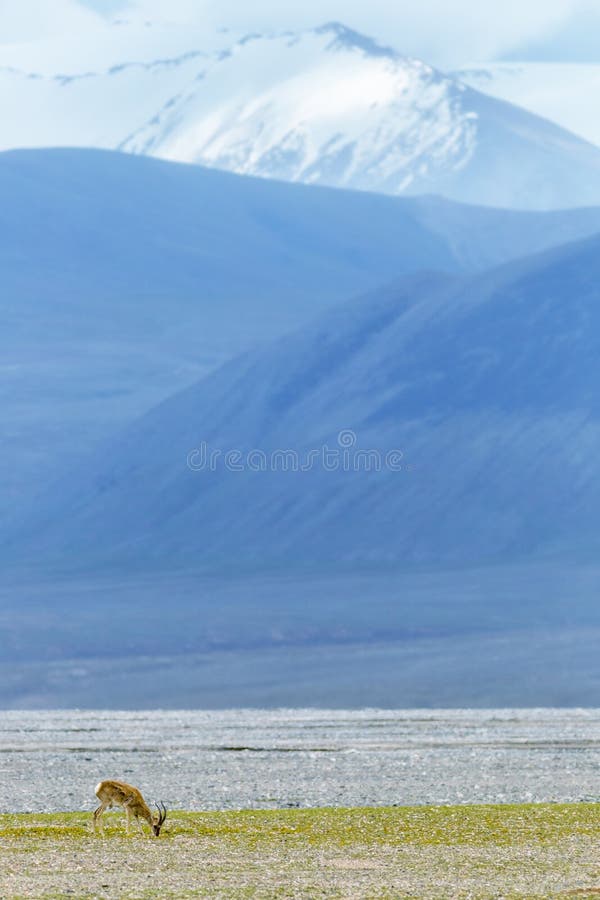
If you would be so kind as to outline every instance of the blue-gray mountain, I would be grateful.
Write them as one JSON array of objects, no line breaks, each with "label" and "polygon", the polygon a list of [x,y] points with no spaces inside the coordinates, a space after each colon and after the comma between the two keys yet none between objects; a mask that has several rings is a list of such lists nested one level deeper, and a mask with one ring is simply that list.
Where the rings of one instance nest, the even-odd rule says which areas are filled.
[{"label": "blue-gray mountain", "polygon": [[[88,461],[78,474],[42,499],[21,530],[21,551],[50,559],[76,558],[78,565],[146,565],[323,564],[329,566],[370,563],[478,564],[490,560],[517,560],[540,554],[585,555],[595,545],[600,524],[600,236],[473,276],[424,274],[408,277],[388,289],[335,309],[310,327],[234,361],[163,404],[129,428],[120,439]],[[346,428],[356,433],[356,449],[333,470],[317,455],[306,471],[272,471],[272,452],[291,449],[304,461],[324,446],[339,449],[338,436]],[[355,471],[353,452],[357,449],[402,452],[402,466],[383,465],[380,471]],[[204,442],[208,451],[221,451],[214,470],[193,471],[187,464],[189,453]],[[234,467],[222,465],[226,451],[239,450]]]},{"label": "blue-gray mountain", "polygon": [[510,213],[464,206],[431,198],[405,199],[266,181],[140,157],[90,150],[11,151],[0,156],[0,251],[3,376],[0,391],[3,413],[0,429],[0,486],[4,516],[100,440],[241,350],[295,328],[333,303],[422,267],[458,271],[478,269],[600,230],[599,209],[546,214]]}]

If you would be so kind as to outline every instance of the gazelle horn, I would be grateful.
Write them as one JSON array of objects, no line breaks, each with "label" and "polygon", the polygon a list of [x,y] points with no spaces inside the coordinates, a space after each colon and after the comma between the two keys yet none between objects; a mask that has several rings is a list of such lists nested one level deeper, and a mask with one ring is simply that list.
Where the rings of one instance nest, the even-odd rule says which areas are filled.
[{"label": "gazelle horn", "polygon": [[158,826],[162,826],[162,825],[166,819],[167,815],[167,809],[164,803],[161,800],[159,805],[159,803],[155,804],[158,811],[159,816],[157,824]]}]

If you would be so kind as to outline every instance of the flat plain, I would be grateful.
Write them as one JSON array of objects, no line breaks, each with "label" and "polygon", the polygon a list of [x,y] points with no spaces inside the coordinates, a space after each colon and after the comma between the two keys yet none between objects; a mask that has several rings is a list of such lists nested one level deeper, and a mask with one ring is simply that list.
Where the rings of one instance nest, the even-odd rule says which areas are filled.
[{"label": "flat plain", "polygon": [[304,809],[210,812],[172,811],[158,840],[134,831],[127,836],[121,811],[107,814],[105,836],[93,835],[89,813],[0,815],[0,898],[175,898],[406,898],[501,898],[594,897],[600,895],[600,803],[557,804],[442,806],[334,809]]}]

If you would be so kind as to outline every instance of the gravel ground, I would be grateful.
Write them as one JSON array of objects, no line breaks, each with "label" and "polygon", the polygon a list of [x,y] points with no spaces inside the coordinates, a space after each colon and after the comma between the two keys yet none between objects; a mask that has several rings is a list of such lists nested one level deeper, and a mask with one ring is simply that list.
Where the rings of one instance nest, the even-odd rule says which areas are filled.
[{"label": "gravel ground", "polygon": [[120,813],[107,816],[106,837],[93,836],[88,816],[80,814],[0,816],[0,898],[190,898],[314,898],[476,898],[593,897],[600,894],[600,806],[588,804],[490,807],[433,807],[382,809],[269,811],[230,813],[171,813],[160,839],[138,835],[125,836]]}]

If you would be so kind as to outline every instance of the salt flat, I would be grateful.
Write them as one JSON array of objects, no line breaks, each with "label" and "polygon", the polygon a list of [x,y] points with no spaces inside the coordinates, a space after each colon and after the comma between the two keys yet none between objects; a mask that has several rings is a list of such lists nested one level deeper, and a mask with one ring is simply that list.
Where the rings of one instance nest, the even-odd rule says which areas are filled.
[{"label": "salt flat", "polygon": [[277,710],[178,711],[8,711],[0,713],[0,812],[57,812],[63,810],[92,810],[95,806],[94,785],[102,778],[119,778],[139,786],[149,801],[163,799],[170,808],[195,810],[255,808],[382,806],[394,805],[592,801],[600,797],[600,710]]}]

